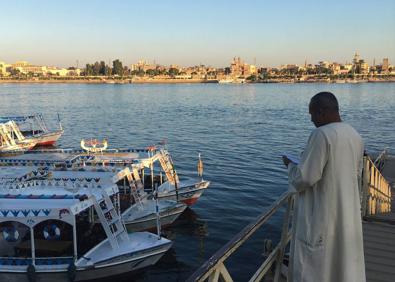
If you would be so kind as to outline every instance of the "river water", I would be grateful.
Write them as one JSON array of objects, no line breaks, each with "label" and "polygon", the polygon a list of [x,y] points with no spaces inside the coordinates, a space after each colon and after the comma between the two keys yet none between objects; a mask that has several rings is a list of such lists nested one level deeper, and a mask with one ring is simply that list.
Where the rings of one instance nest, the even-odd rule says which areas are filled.
[{"label": "river water", "polygon": [[[332,91],[339,100],[343,120],[355,127],[362,134],[368,153],[376,153],[387,147],[395,149],[395,83],[360,84],[264,84],[230,85],[208,84],[138,85],[34,84],[0,84],[0,115],[25,115],[33,113],[43,113],[50,124],[56,121],[58,112],[61,118],[65,133],[58,143],[61,147],[78,147],[81,138],[108,138],[111,147],[145,147],[166,139],[178,172],[182,176],[196,176],[196,165],[198,153],[202,154],[205,167],[204,178],[211,181],[211,185],[198,202],[184,213],[173,226],[164,230],[165,235],[174,241],[172,249],[156,265],[137,274],[122,277],[119,281],[183,281],[207,259],[253,219],[261,213],[287,189],[287,176],[280,157],[284,151],[296,155],[302,150],[313,127],[308,112],[309,99],[318,91]],[[253,270],[263,258],[263,238],[278,240],[281,217],[279,213],[226,264],[236,281],[245,281],[248,277],[247,272]]]}]

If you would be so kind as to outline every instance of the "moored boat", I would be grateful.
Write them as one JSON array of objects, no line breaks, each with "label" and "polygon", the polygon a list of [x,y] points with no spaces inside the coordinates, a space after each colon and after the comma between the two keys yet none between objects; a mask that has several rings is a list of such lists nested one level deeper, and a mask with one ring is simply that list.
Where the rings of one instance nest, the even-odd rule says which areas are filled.
[{"label": "moored boat", "polygon": [[21,133],[25,139],[34,140],[37,146],[51,146],[55,144],[62,135],[63,135],[64,131],[58,117],[59,128],[52,130],[48,128],[42,114],[34,114],[36,115],[20,116],[14,116],[0,117],[0,121],[5,122],[10,121],[14,121],[17,125]]},{"label": "moored boat", "polygon": [[100,141],[96,139],[87,140],[83,139],[82,139],[80,143],[82,149],[83,149],[89,153],[101,153],[107,149],[108,145],[108,141],[106,140]]},{"label": "moored boat", "polygon": [[163,183],[162,185],[158,187],[158,196],[160,200],[164,199],[169,200],[175,200],[183,202],[189,206],[195,204],[200,197],[210,184],[210,181],[191,179],[187,179],[189,180],[184,180],[180,181],[176,184],[172,183],[168,181]]},{"label": "moored boat", "polygon": [[109,185],[102,187],[90,182],[89,187],[81,188],[74,183],[65,180],[60,184],[52,180],[34,180],[11,183],[2,183],[0,187],[0,281],[79,281],[99,279],[134,271],[156,263],[172,244],[169,240],[147,232],[127,233],[121,218],[117,212],[119,191],[116,185]]},{"label": "moored boat", "polygon": [[[130,203],[134,204],[140,201],[144,202],[149,199],[152,199],[152,195],[144,195],[144,185],[151,194],[154,189],[154,185],[158,185],[159,208],[164,222],[168,221],[165,217],[173,218],[177,213],[170,213],[165,210],[170,210],[181,211],[176,208],[177,202],[182,202],[188,205],[194,204],[208,187],[211,182],[200,179],[179,179],[177,172],[175,171],[173,161],[167,149],[151,146],[147,149],[142,149],[108,150],[98,153],[87,153],[82,150],[44,150],[32,152],[27,152],[21,155],[10,158],[0,158],[0,163],[11,165],[28,165],[43,166],[61,169],[81,169],[104,170],[108,167],[115,172],[122,174],[120,170],[127,168],[131,170],[127,173],[123,172],[123,174],[117,181],[120,186],[122,198],[126,198],[121,202],[127,202],[126,207],[122,209],[122,212],[129,208],[136,210],[139,207],[131,207]],[[154,216],[152,212],[150,204],[146,203],[147,207],[139,210],[144,210],[146,214],[139,213],[141,217],[151,222],[152,227],[155,227],[153,220]],[[154,165],[165,174],[166,178],[160,172],[160,178],[155,181]],[[174,200],[173,207],[165,204],[162,209],[161,200]],[[148,169],[150,183],[145,183],[146,177],[144,172]],[[199,158],[198,170],[203,170],[203,164]],[[134,225],[126,218],[124,218],[127,224]],[[139,221],[136,217],[130,217],[131,220]],[[145,226],[146,222],[143,221],[141,226]],[[127,182],[122,182],[125,178]],[[138,196],[132,196],[133,193]]]},{"label": "moored boat", "polygon": [[[147,230],[154,230],[157,226],[156,202],[153,199],[149,200],[148,199],[139,204],[135,204],[131,206],[122,213],[122,217],[128,232],[133,232]],[[187,206],[181,203],[177,203],[176,201],[166,200],[160,200],[158,203],[158,210],[160,218],[160,223],[161,227],[169,226],[183,213]]]},{"label": "moored boat", "polygon": [[18,127],[14,121],[9,121],[4,123],[0,123],[0,153],[7,153],[24,152],[29,150],[36,146],[37,140],[27,139],[23,136]]}]

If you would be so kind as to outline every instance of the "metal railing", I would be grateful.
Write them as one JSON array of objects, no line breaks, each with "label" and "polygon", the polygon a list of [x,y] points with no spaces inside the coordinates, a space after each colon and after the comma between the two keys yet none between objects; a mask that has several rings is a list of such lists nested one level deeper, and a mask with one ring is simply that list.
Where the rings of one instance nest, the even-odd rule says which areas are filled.
[{"label": "metal railing", "polygon": [[249,281],[260,281],[271,269],[275,262],[274,281],[279,281],[281,273],[281,268],[285,250],[286,247],[290,241],[291,235],[290,221],[293,207],[293,196],[289,193],[284,193],[281,197],[268,208],[268,210],[259,216],[241,231],[219,250],[194,273],[188,279],[189,282],[196,281],[205,281],[207,280],[211,282],[222,281],[228,282],[233,280],[225,265],[225,261],[247,240],[253,235],[255,231],[268,221],[273,215],[277,211],[284,206],[286,206],[286,210],[283,222],[280,242],[277,244],[258,269]]},{"label": "metal railing", "polygon": [[[249,280],[250,282],[255,281],[261,281],[266,274],[270,271],[275,263],[273,282],[277,282],[280,278],[282,265],[285,249],[290,242],[292,225],[290,228],[293,206],[293,195],[287,192],[283,194],[280,198],[269,207],[268,210],[259,216],[234,237],[224,246],[219,250],[196,271],[188,278],[187,282],[198,281],[208,281],[212,282],[223,281],[228,282],[233,280],[225,265],[225,261],[246,241],[282,207],[286,205],[286,211],[283,222],[280,242],[274,248],[251,278]],[[391,188],[374,163],[383,164],[386,154],[386,150],[376,159],[375,163],[367,156],[363,158],[363,172],[361,182],[361,196],[362,206],[361,208],[362,216],[374,215],[391,211]]]},{"label": "metal railing", "polygon": [[373,162],[375,166],[379,169],[380,173],[383,169],[385,164],[385,162],[388,156],[388,152],[389,148],[387,147],[381,152]]},{"label": "metal railing", "polygon": [[378,164],[377,159],[376,159],[375,163],[367,156],[364,156],[364,162],[362,184],[362,216],[368,216],[391,212],[391,186],[383,176],[380,171],[380,169],[374,164]]}]

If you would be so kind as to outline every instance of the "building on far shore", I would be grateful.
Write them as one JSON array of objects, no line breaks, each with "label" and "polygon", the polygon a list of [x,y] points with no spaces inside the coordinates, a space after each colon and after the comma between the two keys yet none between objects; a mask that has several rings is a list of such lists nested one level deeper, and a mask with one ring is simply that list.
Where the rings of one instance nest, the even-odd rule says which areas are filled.
[{"label": "building on far shore", "polygon": [[0,75],[5,76],[9,76],[14,70],[21,74],[39,76],[63,76],[61,77],[70,76],[79,76],[82,71],[78,68],[60,68],[52,66],[43,66],[33,65],[25,61],[18,61],[13,64],[5,64],[4,62],[0,62]]},{"label": "building on far shore", "polygon": [[230,74],[232,78],[239,78],[237,77],[245,78],[252,75],[256,75],[258,72],[257,66],[253,65],[247,64],[242,61],[240,57],[234,57],[233,60],[230,65]]},{"label": "building on far shore", "polygon": [[27,61],[17,61],[16,63],[12,64],[12,68],[19,71],[20,73],[24,74],[28,74],[30,73],[39,75],[43,75],[46,73],[47,69],[45,66],[38,66],[29,64]]},{"label": "building on far shore", "polygon": [[9,76],[10,74],[9,69],[10,71],[11,65],[4,62],[0,61],[0,76]]},{"label": "building on far shore", "polygon": [[383,58],[382,69],[381,67],[382,71],[382,72],[387,73],[388,73],[389,69],[389,62],[388,58]]}]

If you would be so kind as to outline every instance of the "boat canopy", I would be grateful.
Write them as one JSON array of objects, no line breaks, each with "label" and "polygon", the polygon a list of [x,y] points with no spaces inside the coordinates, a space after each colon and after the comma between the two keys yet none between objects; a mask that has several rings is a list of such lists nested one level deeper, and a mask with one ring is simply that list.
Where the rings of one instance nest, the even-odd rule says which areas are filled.
[{"label": "boat canopy", "polygon": [[47,175],[48,171],[44,169],[35,167],[17,166],[18,167],[4,166],[0,166],[0,181],[4,179],[15,180],[21,181],[24,180],[28,180],[37,177],[43,177]]},{"label": "boat canopy", "polygon": [[18,183],[0,183],[0,222],[7,221],[11,219],[31,226],[48,219],[65,219],[65,221],[71,221],[73,216],[94,205],[94,201],[100,201],[104,198],[103,194],[110,196],[118,193],[118,188],[115,184],[111,184],[104,186],[91,183],[82,187],[80,184],[64,180],[60,181],[48,180],[37,180],[33,181],[26,181]]},{"label": "boat canopy", "polygon": [[10,121],[20,122],[24,122],[28,120],[36,118],[39,115],[28,115],[26,116],[4,116],[0,117],[0,123],[4,123]]}]

